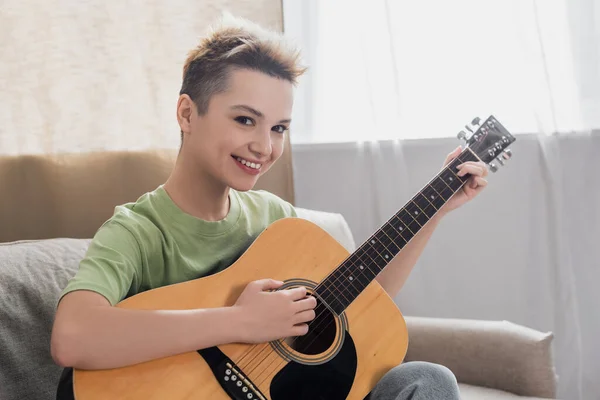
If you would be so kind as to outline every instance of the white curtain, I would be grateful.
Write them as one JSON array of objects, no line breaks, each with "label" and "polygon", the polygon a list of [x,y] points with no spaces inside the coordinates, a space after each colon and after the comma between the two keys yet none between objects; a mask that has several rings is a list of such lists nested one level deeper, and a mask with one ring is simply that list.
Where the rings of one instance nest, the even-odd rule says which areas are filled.
[{"label": "white curtain", "polygon": [[600,280],[600,211],[599,157],[600,151],[600,0],[428,0],[416,2],[399,1],[295,1],[284,2],[284,26],[287,33],[302,44],[305,58],[311,69],[298,89],[292,133],[297,205],[342,213],[348,221],[358,243],[367,238],[438,171],[446,154],[458,145],[453,137],[472,117],[494,115],[517,137],[511,162],[490,178],[490,186],[478,199],[449,216],[440,226],[397,300],[402,310],[409,315],[508,320],[555,334],[554,348],[559,385],[559,398],[579,400],[600,399],[600,317],[597,284]]},{"label": "white curtain", "polygon": [[597,0],[496,0],[348,1],[283,1],[285,34],[302,44],[305,61],[310,67],[299,90],[294,112],[293,143],[338,142],[361,140],[404,139],[447,136],[462,126],[466,118],[495,114],[517,133],[583,131],[600,125],[600,95],[598,22],[600,13]]}]

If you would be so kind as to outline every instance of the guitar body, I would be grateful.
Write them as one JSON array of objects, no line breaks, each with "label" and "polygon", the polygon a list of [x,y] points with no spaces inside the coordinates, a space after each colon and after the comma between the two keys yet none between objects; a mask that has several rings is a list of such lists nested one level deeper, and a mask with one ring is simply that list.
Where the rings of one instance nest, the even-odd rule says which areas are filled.
[{"label": "guitar body", "polygon": [[[173,356],[116,369],[90,371],[74,370],[74,393],[77,400],[108,399],[262,399],[279,400],[302,399],[353,399],[362,400],[385,373],[403,361],[408,345],[408,335],[403,317],[397,306],[376,281],[372,281],[339,317],[328,310],[331,315],[318,341],[300,348],[289,339],[256,345],[230,344]],[[286,218],[275,222],[266,229],[237,261],[224,271],[207,277],[144,292],[124,300],[117,307],[133,309],[188,309],[232,306],[247,284],[255,279],[272,278],[286,282],[285,287],[302,286],[313,287],[327,277],[349,254],[339,243],[317,225],[299,218]]]}]

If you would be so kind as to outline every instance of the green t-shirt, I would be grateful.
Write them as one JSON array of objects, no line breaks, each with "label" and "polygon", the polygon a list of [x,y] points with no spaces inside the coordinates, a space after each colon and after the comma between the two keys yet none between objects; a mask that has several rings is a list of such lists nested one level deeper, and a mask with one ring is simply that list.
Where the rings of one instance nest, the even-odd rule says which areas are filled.
[{"label": "green t-shirt", "polygon": [[113,216],[101,226],[93,238],[76,274],[68,283],[61,297],[70,292],[83,289],[96,292],[104,296],[113,305],[125,298],[144,291],[209,275],[225,269],[237,260],[263,230],[273,222],[281,218],[298,216],[293,206],[275,195],[261,190],[240,192],[230,189],[230,210],[225,218],[216,222],[201,220],[182,211],[173,201],[161,185],[153,191],[142,195],[137,201],[116,207]]}]

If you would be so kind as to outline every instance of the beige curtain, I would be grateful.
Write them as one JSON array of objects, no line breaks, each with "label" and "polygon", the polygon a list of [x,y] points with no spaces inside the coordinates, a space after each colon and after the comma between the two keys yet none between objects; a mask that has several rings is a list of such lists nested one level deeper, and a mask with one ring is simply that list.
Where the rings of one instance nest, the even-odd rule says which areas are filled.
[{"label": "beige curtain", "polygon": [[[176,155],[180,138],[175,113],[183,63],[187,54],[207,28],[225,10],[275,30],[282,30],[281,0],[176,0],[113,1],[99,0],[4,0],[0,9],[0,241],[59,236],[90,236],[103,219],[111,215],[114,205],[133,200],[166,179]],[[272,191],[290,202],[294,200],[291,156],[289,143],[282,159],[257,186]]]}]

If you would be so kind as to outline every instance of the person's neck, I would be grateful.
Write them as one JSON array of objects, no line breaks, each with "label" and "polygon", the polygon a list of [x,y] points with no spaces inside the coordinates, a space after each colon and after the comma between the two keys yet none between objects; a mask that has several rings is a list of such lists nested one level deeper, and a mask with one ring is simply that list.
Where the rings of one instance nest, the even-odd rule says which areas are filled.
[{"label": "person's neck", "polygon": [[163,186],[166,191],[175,204],[184,212],[202,220],[211,221],[218,221],[224,219],[227,215],[230,208],[229,195],[230,188],[213,182],[207,176],[193,176],[187,172],[194,169],[186,169],[178,160],[171,174]]}]

